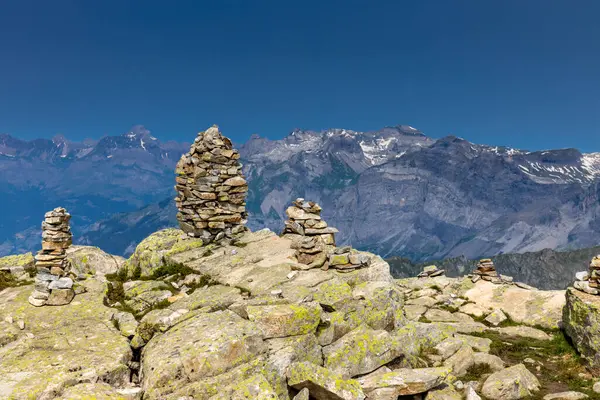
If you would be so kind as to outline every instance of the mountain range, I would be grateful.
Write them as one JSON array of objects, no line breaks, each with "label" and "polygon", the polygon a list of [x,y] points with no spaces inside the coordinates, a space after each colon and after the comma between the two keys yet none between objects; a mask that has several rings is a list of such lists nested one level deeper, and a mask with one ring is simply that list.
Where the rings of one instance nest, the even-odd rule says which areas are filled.
[{"label": "mountain range", "polygon": [[[269,228],[280,232],[285,218],[284,210],[293,198],[302,197],[321,203],[325,221],[339,229],[338,242],[386,256],[402,256],[414,262],[460,256],[470,259],[506,253],[536,252],[545,249],[567,250],[600,245],[600,154],[568,149],[533,151],[475,144],[453,135],[433,140],[412,126],[400,125],[369,132],[335,129],[321,131],[295,130],[283,139],[271,140],[255,135],[239,147],[249,185],[248,206],[251,229]],[[0,255],[36,249],[39,245],[40,222],[45,211],[58,205],[66,206],[73,215],[73,228],[77,243],[98,245],[117,254],[130,254],[141,239],[158,228],[176,225],[173,198],[174,165],[190,144],[160,141],[141,125],[121,135],[105,137],[97,141],[71,142],[61,137],[24,141],[0,134],[0,209],[4,210],[0,224]]]}]

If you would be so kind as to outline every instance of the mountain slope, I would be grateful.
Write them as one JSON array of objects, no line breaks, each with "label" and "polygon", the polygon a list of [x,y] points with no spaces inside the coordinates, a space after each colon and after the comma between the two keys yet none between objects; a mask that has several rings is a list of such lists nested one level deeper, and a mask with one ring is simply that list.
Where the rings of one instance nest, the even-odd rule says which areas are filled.
[{"label": "mountain slope", "polygon": [[[415,261],[464,256],[470,259],[504,253],[536,252],[545,248],[570,249],[600,245],[599,194],[600,154],[583,154],[574,149],[529,152],[516,149],[478,145],[453,136],[432,140],[413,127],[402,125],[369,132],[334,129],[320,132],[296,130],[282,140],[271,140],[254,135],[239,148],[250,188],[248,196],[249,224],[252,229],[266,227],[280,232],[285,218],[284,210],[293,198],[302,197],[318,201],[324,208],[323,215],[329,224],[340,229],[337,241],[386,256],[400,255]],[[104,138],[96,142],[72,143],[63,138],[23,142],[6,135],[0,136],[0,207],[11,210],[10,217],[0,222],[0,254],[35,248],[38,243],[38,215],[57,204],[66,205],[74,215],[74,228],[77,242],[100,245],[114,253],[127,253],[147,233],[175,223],[172,201],[173,166],[188,145],[170,142],[162,143],[139,125],[122,136]]]}]

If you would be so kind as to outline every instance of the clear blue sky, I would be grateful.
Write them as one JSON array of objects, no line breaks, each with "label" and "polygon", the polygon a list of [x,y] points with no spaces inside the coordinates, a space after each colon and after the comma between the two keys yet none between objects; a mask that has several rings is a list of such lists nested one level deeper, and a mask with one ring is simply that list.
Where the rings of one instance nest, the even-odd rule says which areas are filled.
[{"label": "clear blue sky", "polygon": [[386,125],[409,124],[436,138],[452,133],[475,142],[534,149],[576,146],[586,151],[600,151],[600,1],[505,0],[499,1],[466,0],[370,1],[336,0],[303,1],[259,0],[132,1],[124,0],[22,0],[1,2],[0,11],[0,131],[24,138],[49,137],[59,132],[73,139],[123,133],[133,124],[143,124],[161,139],[189,140],[198,131],[215,122],[238,142],[255,133],[277,139],[295,128],[318,129],[336,127],[370,131]]}]

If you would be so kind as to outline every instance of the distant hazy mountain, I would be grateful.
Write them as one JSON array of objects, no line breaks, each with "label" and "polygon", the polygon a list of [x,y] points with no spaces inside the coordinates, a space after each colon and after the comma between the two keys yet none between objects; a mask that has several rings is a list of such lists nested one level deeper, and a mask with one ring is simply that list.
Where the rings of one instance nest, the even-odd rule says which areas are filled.
[{"label": "distant hazy mountain", "polygon": [[[293,198],[302,197],[318,201],[329,224],[340,229],[338,241],[387,256],[404,256],[414,261],[464,256],[470,260],[485,255],[538,251],[545,248],[562,249],[589,247],[600,244],[599,194],[600,154],[584,154],[572,149],[533,152],[474,144],[453,136],[433,140],[411,126],[395,126],[368,133],[337,129],[319,132],[296,130],[282,140],[270,140],[254,135],[240,149],[250,186],[248,204],[251,228],[269,227],[278,232],[283,225],[284,210]],[[74,215],[74,232],[79,243],[96,244],[116,253],[127,253],[147,234],[161,227],[175,224],[172,187],[174,165],[188,145],[169,142],[163,144],[142,127],[136,127],[124,135],[104,138],[97,142],[73,143],[61,138],[23,142],[6,135],[0,136],[0,206],[5,212],[0,224],[0,254],[36,248],[39,244],[39,225],[44,211],[59,204],[67,207]]]}]

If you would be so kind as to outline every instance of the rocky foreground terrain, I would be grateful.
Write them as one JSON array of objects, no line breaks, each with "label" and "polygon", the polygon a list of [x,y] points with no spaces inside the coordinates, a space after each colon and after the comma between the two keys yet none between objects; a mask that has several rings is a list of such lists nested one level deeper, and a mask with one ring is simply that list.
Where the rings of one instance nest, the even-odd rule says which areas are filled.
[{"label": "rocky foreground terrain", "polygon": [[379,400],[388,399],[565,399],[600,398],[598,378],[600,363],[600,297],[573,290],[541,291],[523,284],[474,282],[467,276],[393,279],[387,262],[372,253],[361,253],[369,266],[349,271],[312,268],[296,262],[293,241],[266,230],[245,233],[230,245],[206,245],[176,229],[166,229],[147,237],[128,260],[110,255],[95,247],[70,247],[66,254],[78,279],[73,288],[77,295],[68,306],[35,308],[28,303],[33,258],[30,254],[0,258],[0,399],[213,399]]}]

